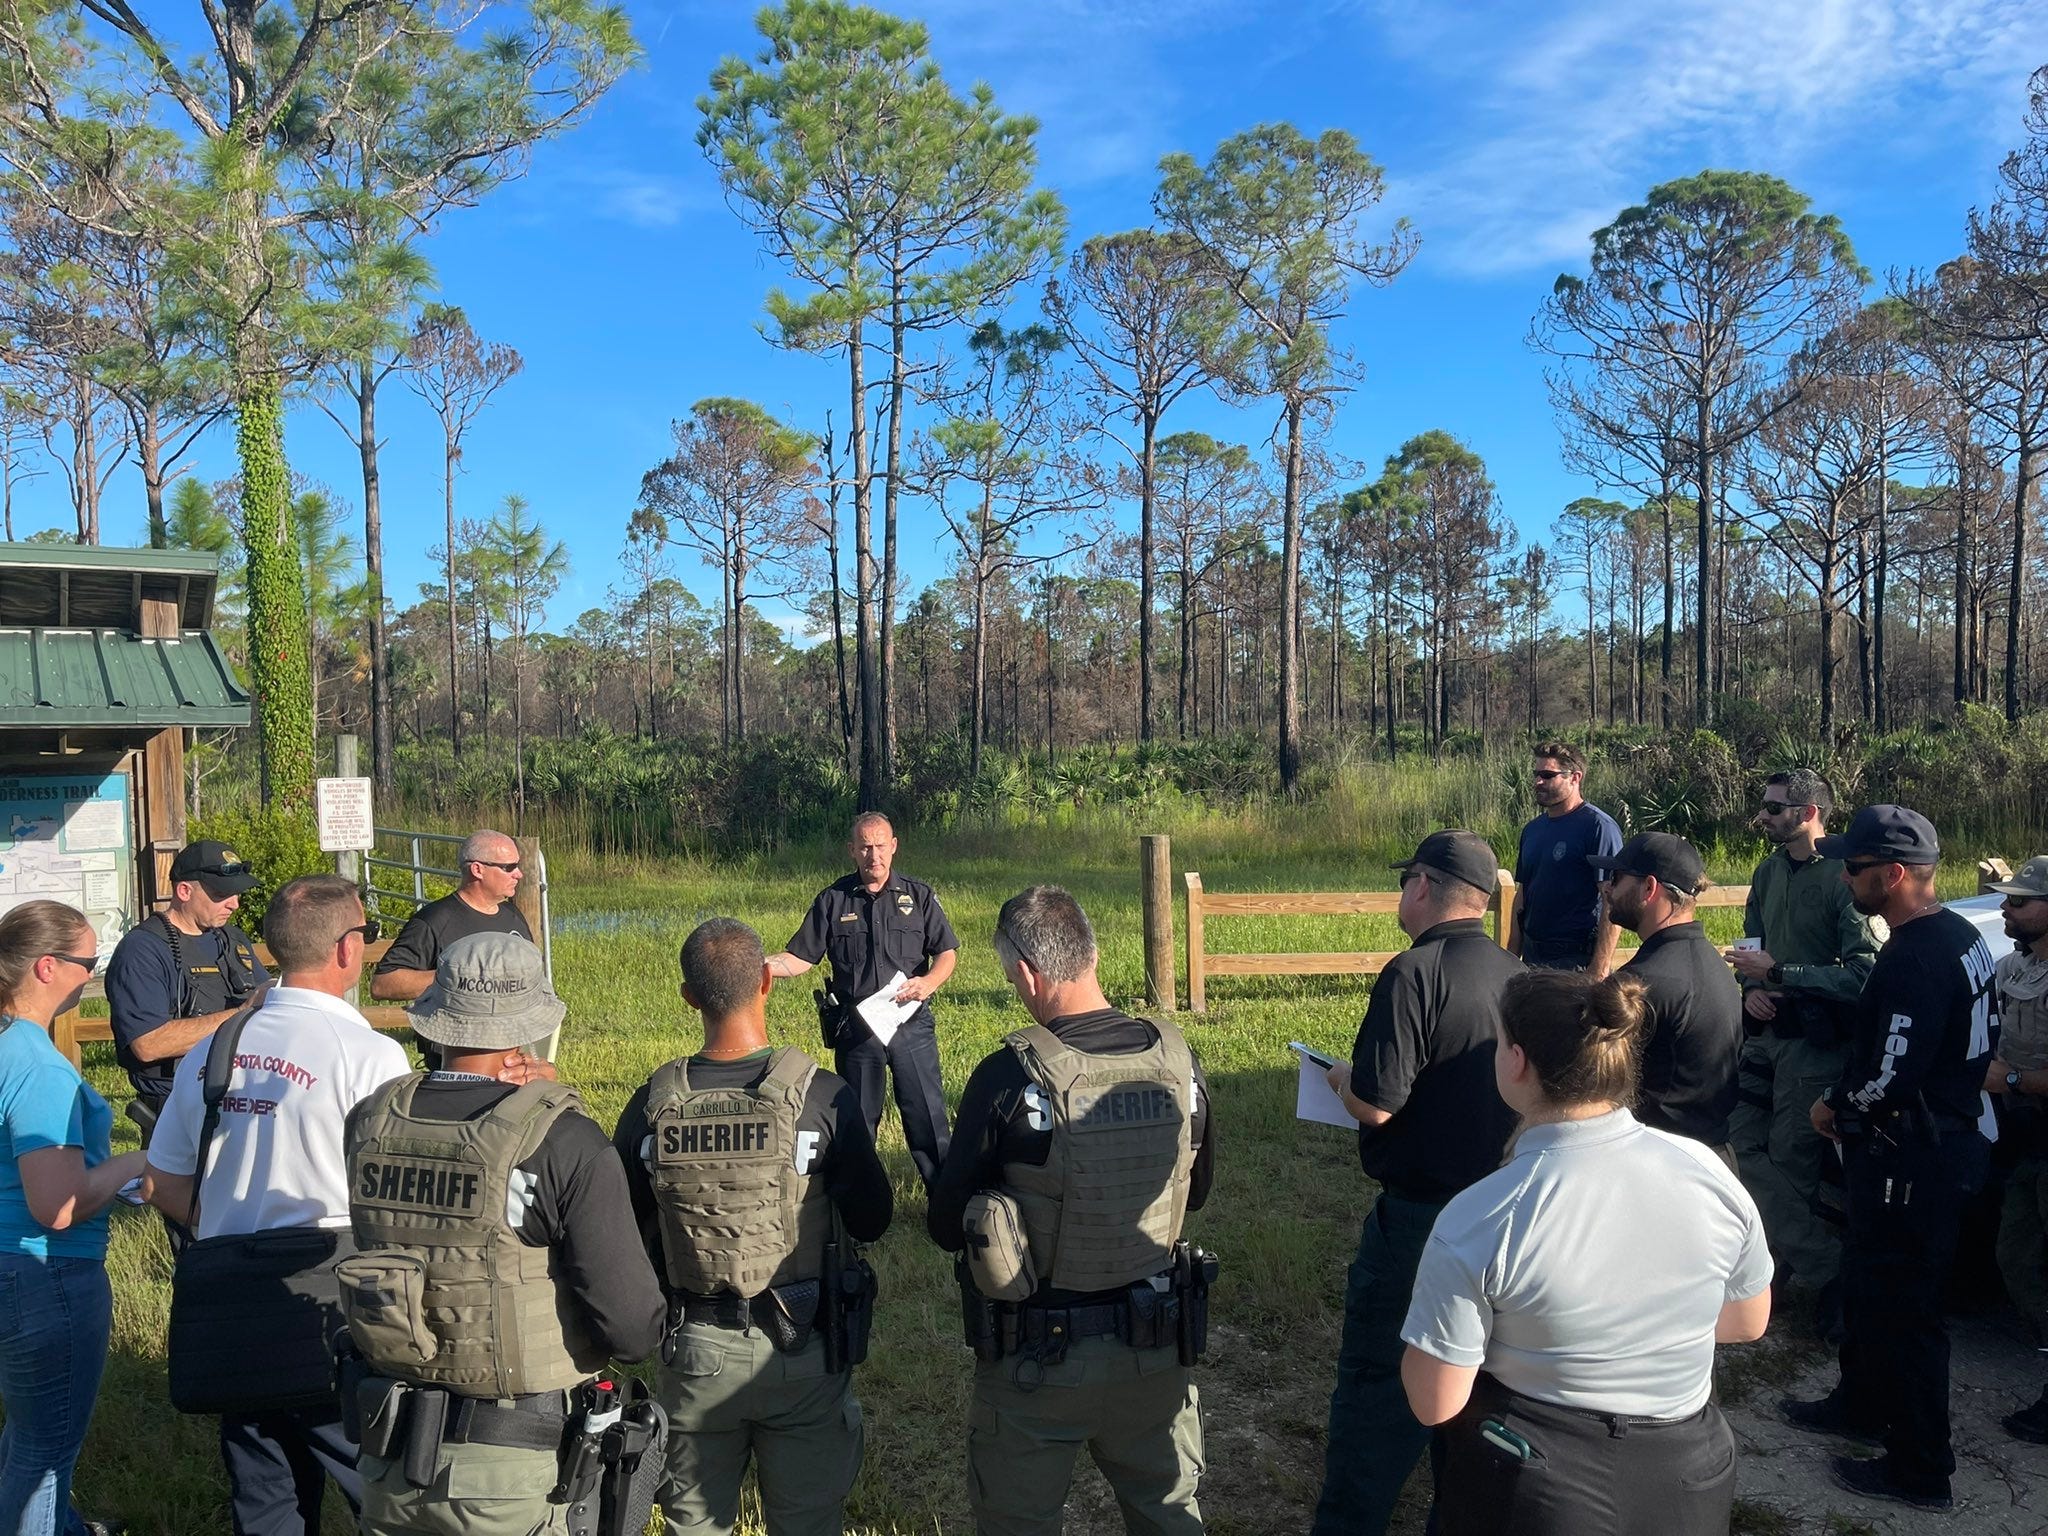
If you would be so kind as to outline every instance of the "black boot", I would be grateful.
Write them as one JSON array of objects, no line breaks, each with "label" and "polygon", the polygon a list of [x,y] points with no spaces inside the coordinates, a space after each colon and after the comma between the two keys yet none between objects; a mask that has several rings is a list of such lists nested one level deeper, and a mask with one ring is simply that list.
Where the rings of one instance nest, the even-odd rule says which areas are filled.
[{"label": "black boot", "polygon": [[2048,1444],[2048,1388],[2032,1405],[2002,1417],[2002,1424],[2014,1438],[2037,1444]]}]

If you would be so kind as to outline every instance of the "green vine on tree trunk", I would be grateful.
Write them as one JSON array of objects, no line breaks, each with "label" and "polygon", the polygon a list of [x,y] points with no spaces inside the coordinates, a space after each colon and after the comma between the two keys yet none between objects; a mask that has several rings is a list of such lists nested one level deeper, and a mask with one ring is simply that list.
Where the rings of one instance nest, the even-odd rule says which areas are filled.
[{"label": "green vine on tree trunk", "polygon": [[314,756],[311,716],[311,674],[306,646],[307,603],[298,542],[294,534],[283,435],[283,401],[278,383],[267,377],[243,382],[237,398],[237,449],[242,478],[243,539],[247,551],[248,650],[263,757],[265,805],[311,821]]}]

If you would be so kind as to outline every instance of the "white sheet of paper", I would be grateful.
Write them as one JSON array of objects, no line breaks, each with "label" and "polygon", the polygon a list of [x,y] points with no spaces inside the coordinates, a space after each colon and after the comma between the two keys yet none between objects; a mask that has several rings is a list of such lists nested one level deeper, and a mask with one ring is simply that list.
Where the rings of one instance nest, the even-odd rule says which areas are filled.
[{"label": "white sheet of paper", "polygon": [[1737,951],[1760,951],[1762,947],[1762,939],[1754,937],[1745,937],[1734,941],[1731,948]]},{"label": "white sheet of paper", "polygon": [[880,1043],[887,1045],[899,1027],[915,1013],[920,1005],[917,1001],[898,1002],[892,997],[895,990],[906,978],[900,970],[873,994],[856,1004],[856,1012]]},{"label": "white sheet of paper", "polygon": [[1345,1107],[1343,1101],[1330,1086],[1325,1075],[1328,1067],[1334,1064],[1331,1058],[1299,1042],[1290,1042],[1290,1048],[1300,1056],[1297,1090],[1296,1119],[1355,1130],[1359,1123]]}]

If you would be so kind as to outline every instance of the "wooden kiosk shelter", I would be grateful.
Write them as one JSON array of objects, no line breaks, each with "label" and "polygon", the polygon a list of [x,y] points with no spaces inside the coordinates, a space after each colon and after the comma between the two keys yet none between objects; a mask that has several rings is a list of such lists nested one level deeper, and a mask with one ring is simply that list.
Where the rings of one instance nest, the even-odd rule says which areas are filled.
[{"label": "wooden kiosk shelter", "polygon": [[247,726],[251,702],[210,630],[218,576],[216,561],[205,552],[0,543],[0,911],[37,896],[66,901],[86,913],[105,956],[128,928],[169,900],[169,863],[185,841],[185,733],[191,729]]}]

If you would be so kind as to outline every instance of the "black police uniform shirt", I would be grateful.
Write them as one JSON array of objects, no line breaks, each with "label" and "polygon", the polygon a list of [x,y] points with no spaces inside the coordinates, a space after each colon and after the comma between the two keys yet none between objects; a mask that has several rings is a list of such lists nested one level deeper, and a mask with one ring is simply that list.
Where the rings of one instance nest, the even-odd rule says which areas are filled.
[{"label": "black police uniform shirt", "polygon": [[381,975],[400,970],[435,971],[441,952],[458,939],[481,933],[511,933],[533,942],[531,930],[516,906],[508,900],[494,914],[479,911],[453,892],[418,909],[404,924],[395,940],[376,966],[374,974]]},{"label": "black police uniform shirt", "polygon": [[1731,1117],[1737,1100],[1739,1059],[1744,1035],[1741,987],[1698,921],[1669,925],[1646,940],[1621,972],[1646,984],[1651,1020],[1644,1048],[1637,1116],[1647,1126],[1721,1147],[1729,1142]]},{"label": "black police uniform shirt", "polygon": [[1834,1108],[1878,1120],[1922,1103],[1945,1120],[1962,1119],[1989,1125],[1988,1099],[1983,1088],[1986,1066],[1997,1046],[1997,1006],[1993,983],[1995,963],[1986,941],[1966,918],[1944,907],[1893,928],[1878,956],[1860,998],[1850,1061],[1831,1098]]},{"label": "black police uniform shirt", "polygon": [[[850,1236],[857,1242],[876,1242],[886,1231],[893,1217],[894,1190],[878,1155],[852,1087],[834,1073],[820,1066],[813,1076],[796,1122],[798,1173],[822,1181]],[[651,1174],[646,1159],[652,1132],[648,1111],[650,1084],[644,1084],[629,1098],[612,1138],[618,1161],[623,1165],[635,1220],[649,1256],[659,1274],[666,1275]],[[756,1088],[767,1072],[773,1052],[767,1049],[733,1060],[690,1057],[689,1076],[692,1089]]]},{"label": "black police uniform shirt", "polygon": [[270,978],[245,934],[232,924],[193,935],[178,932],[178,959],[157,923],[151,920],[133,929],[120,940],[108,965],[105,982],[117,1059],[140,1094],[167,1098],[172,1086],[177,1057],[145,1062],[133,1055],[134,1043],[173,1019],[202,1016],[236,1006],[224,965],[227,953],[238,940],[254,975],[250,990]]},{"label": "black police uniform shirt", "polygon": [[[524,1245],[555,1250],[556,1278],[597,1341],[617,1360],[629,1363],[645,1359],[657,1348],[666,1326],[666,1304],[655,1271],[640,1257],[632,1205],[610,1144],[601,1127],[583,1113],[569,1112],[556,1118],[533,1155],[516,1168],[509,1203],[523,1212],[515,1227]],[[515,1090],[511,1085],[467,1075],[433,1074],[416,1091],[412,1111],[422,1119],[455,1123],[480,1118]],[[361,1105],[350,1113],[348,1140],[352,1146]]]},{"label": "black police uniform shirt", "polygon": [[[966,1240],[962,1224],[967,1203],[977,1192],[1001,1188],[1004,1164],[1044,1165],[1051,1148],[1051,1109],[1013,1050],[1005,1046],[983,1059],[970,1076],[960,1104],[948,1156],[929,1187],[927,1224],[930,1237],[947,1252],[961,1252]],[[1160,1038],[1154,1026],[1111,1008],[1053,1019],[1045,1026],[1071,1049],[1093,1055],[1115,1056],[1147,1050]],[[1198,1062],[1194,1067],[1195,1092],[1191,1131],[1196,1151],[1190,1174],[1187,1209],[1194,1212],[1205,1203],[1212,1185],[1214,1156],[1206,1082]],[[1050,1306],[1083,1305],[1120,1299],[1124,1289],[1079,1293],[1052,1287],[1043,1283],[1033,1302]]]},{"label": "black police uniform shirt", "polygon": [[1363,1170],[1398,1198],[1441,1203],[1499,1167],[1517,1116],[1500,1098],[1493,1071],[1502,990],[1524,965],[1492,940],[1479,919],[1454,919],[1428,929],[1376,976],[1352,1053],[1352,1092],[1357,1098],[1394,1115],[1385,1125],[1359,1127],[1359,1154]]},{"label": "black police uniform shirt", "polygon": [[849,1006],[875,994],[900,971],[906,978],[924,975],[937,955],[959,948],[959,941],[929,884],[893,871],[886,885],[872,896],[864,889],[860,873],[850,872],[819,893],[786,949],[807,964],[829,957],[832,970],[832,992]]}]

